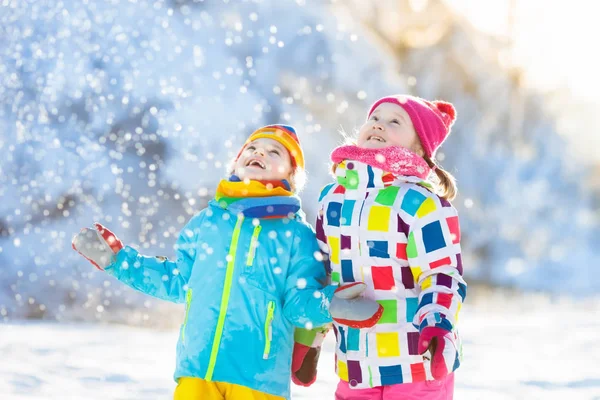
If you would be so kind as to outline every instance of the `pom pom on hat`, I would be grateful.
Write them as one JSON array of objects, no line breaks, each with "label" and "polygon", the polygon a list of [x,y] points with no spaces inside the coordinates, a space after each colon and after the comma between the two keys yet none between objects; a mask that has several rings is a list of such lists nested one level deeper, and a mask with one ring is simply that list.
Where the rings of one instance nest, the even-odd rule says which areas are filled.
[{"label": "pom pom on hat", "polygon": [[432,104],[434,104],[440,112],[445,125],[450,129],[451,126],[454,122],[456,118],[456,111],[454,107],[451,103],[443,101],[433,101]]}]

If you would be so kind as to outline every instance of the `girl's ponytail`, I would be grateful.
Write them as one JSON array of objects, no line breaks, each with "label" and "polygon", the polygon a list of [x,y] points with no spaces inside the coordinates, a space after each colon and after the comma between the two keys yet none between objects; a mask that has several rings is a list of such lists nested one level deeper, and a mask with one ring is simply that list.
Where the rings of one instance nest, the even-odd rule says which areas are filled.
[{"label": "girl's ponytail", "polygon": [[456,196],[458,191],[455,177],[449,172],[445,170],[438,165],[429,157],[426,155],[423,157],[435,173],[436,177],[434,183],[438,193],[441,197],[448,201],[452,201]]}]

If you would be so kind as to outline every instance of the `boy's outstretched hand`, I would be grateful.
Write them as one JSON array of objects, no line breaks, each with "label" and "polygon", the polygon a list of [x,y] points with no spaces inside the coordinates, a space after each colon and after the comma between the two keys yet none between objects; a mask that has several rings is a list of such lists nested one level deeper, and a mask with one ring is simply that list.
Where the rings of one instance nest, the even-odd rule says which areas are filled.
[{"label": "boy's outstretched hand", "polygon": [[369,328],[373,326],[378,322],[382,315],[384,310],[380,304],[373,300],[360,296],[367,287],[366,283],[356,282],[341,286],[335,290],[334,295],[330,304],[329,311],[332,317],[337,323],[355,328]]},{"label": "boy's outstretched hand", "polygon": [[419,354],[424,354],[428,349],[431,355],[431,369],[433,378],[437,380],[445,378],[449,374],[455,369],[455,365],[458,355],[454,342],[452,339],[452,333],[440,328],[430,326],[423,329],[419,337],[418,350]]},{"label": "boy's outstretched hand", "polygon": [[123,243],[109,230],[100,224],[95,222],[94,228],[85,228],[72,238],[72,247],[95,266],[99,269],[103,270],[112,263],[113,256],[119,252],[123,247]]}]

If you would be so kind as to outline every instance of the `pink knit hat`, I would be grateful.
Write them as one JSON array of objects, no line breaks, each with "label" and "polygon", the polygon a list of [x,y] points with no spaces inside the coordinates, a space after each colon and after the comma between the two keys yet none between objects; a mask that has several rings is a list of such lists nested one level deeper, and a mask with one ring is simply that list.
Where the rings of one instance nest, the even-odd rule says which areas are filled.
[{"label": "pink knit hat", "polygon": [[382,103],[392,103],[400,106],[407,112],[420,139],[423,149],[428,156],[432,157],[450,133],[450,129],[456,118],[456,111],[452,104],[444,101],[435,101],[431,102],[417,97],[406,95],[394,95],[381,98],[372,105],[369,111],[367,119],[369,119],[374,110]]}]

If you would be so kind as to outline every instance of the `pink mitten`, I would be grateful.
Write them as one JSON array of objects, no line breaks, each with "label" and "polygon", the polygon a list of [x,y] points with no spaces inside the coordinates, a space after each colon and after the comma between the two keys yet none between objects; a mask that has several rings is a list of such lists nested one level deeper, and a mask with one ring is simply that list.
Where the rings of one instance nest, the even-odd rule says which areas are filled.
[{"label": "pink mitten", "polygon": [[442,379],[456,369],[458,360],[458,354],[452,333],[438,327],[429,326],[424,328],[420,334],[418,346],[418,350],[419,354],[424,354],[428,349],[431,355],[431,369],[433,377],[437,380]]},{"label": "pink mitten", "polygon": [[340,324],[356,328],[369,328],[373,326],[378,322],[382,315],[384,310],[380,304],[373,300],[361,296],[362,292],[366,289],[367,285],[361,282],[355,282],[341,286],[335,290],[334,295],[331,301],[329,310],[333,319]]},{"label": "pink mitten", "polygon": [[83,228],[72,240],[72,248],[93,264],[98,269],[103,270],[112,263],[113,258],[123,247],[123,243],[109,230],[100,224],[95,222],[94,228]]}]

